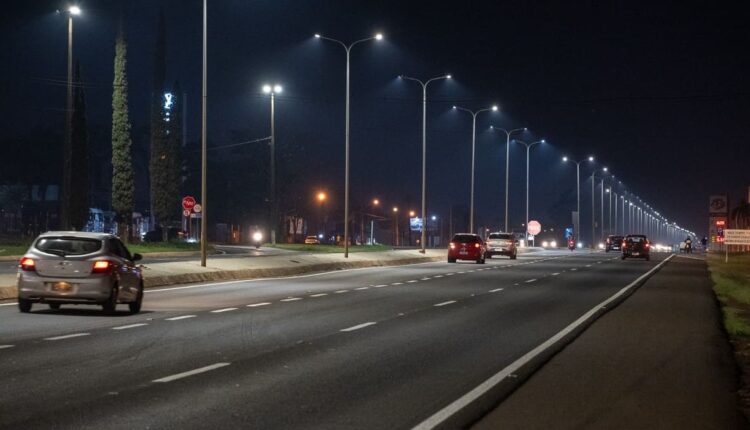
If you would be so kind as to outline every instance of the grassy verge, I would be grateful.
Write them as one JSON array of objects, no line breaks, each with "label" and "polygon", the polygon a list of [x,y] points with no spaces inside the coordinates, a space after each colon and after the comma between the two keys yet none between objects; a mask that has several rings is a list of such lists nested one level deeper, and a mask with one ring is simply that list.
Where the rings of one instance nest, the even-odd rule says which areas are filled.
[{"label": "grassy verge", "polygon": [[30,244],[24,244],[15,243],[11,244],[0,244],[0,256],[16,256],[23,255],[29,248]]},{"label": "grassy verge", "polygon": [[[157,242],[155,243],[149,243],[129,244],[127,246],[131,253],[138,253],[142,254],[168,252],[179,252],[200,251],[200,243],[170,242]],[[209,244],[209,249],[213,249],[212,248]]]},{"label": "grassy verge", "polygon": [[708,264],[714,285],[714,291],[721,304],[724,317],[724,322],[727,332],[733,336],[750,337],[750,254],[738,254],[730,255],[728,264],[724,262],[724,255],[710,254],[707,259]]},{"label": "grassy verge", "polygon": [[[273,247],[280,249],[295,251],[317,253],[344,253],[344,247],[342,246],[319,244],[278,244]],[[392,249],[390,246],[382,245],[368,245],[366,246],[353,246],[349,247],[349,252],[367,252],[388,251]]]}]

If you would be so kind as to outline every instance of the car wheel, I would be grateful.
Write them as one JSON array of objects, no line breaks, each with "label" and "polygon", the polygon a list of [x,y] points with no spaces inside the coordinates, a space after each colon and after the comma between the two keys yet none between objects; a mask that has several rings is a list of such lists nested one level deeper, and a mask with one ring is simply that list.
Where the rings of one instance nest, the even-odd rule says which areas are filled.
[{"label": "car wheel", "polygon": [[112,290],[110,296],[107,301],[102,304],[103,312],[106,314],[113,314],[116,312],[117,298],[118,287],[115,285]]},{"label": "car wheel", "polygon": [[492,254],[486,254],[485,257],[487,259],[492,259]]},{"label": "car wheel", "polygon": [[447,259],[448,263],[456,263],[456,259],[454,258],[449,258]]},{"label": "car wheel", "polygon": [[29,313],[32,307],[32,303],[30,300],[22,299],[18,298],[18,303],[19,311],[23,313]]},{"label": "car wheel", "polygon": [[513,260],[517,259],[517,255],[516,253],[512,253],[514,254],[510,255],[510,259]]},{"label": "car wheel", "polygon": [[143,296],[143,285],[141,284],[141,285],[135,302],[129,303],[129,309],[131,314],[136,314],[141,311]]},{"label": "car wheel", "polygon": [[48,305],[50,309],[55,310],[59,310],[61,306],[59,303],[49,303]]}]

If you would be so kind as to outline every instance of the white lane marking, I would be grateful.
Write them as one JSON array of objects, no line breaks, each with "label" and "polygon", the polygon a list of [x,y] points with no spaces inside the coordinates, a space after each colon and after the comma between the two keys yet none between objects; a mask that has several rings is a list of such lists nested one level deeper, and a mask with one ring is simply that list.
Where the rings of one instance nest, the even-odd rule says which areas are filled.
[{"label": "white lane marking", "polygon": [[345,289],[343,290],[338,290],[333,293],[337,294],[340,294],[349,292],[349,290]]},{"label": "white lane marking", "polygon": [[445,276],[452,276],[455,274],[453,273],[446,273]]},{"label": "white lane marking", "polygon": [[467,393],[417,425],[411,430],[425,430],[432,429],[437,427],[457,412],[476,400],[529,362],[580,326],[585,323],[598,311],[624,294],[634,286],[651,275],[673,257],[670,256],[653,268],[601,303],[595,306],[572,323],[494,375],[489,378]]},{"label": "white lane marking", "polygon": [[146,323],[136,323],[134,324],[127,325],[115,327],[111,328],[114,330],[123,330],[138,327],[149,325]]},{"label": "white lane marking", "polygon": [[503,290],[503,288],[496,288],[498,289],[489,290],[490,293],[498,292]]},{"label": "white lane marking", "polygon": [[448,301],[440,303],[433,305],[435,307],[440,307],[452,304],[458,302],[455,300],[451,300],[453,301]]},{"label": "white lane marking", "polygon": [[372,287],[374,288],[382,288],[387,286],[387,284],[379,284],[381,285],[376,285]]},{"label": "white lane marking", "polygon": [[570,271],[577,271],[577,268],[571,268]]},{"label": "white lane marking", "polygon": [[46,338],[44,338],[44,340],[53,341],[66,339],[85,336],[89,336],[91,334],[89,333],[74,333],[76,334],[65,335]]},{"label": "white lane marking", "polygon": [[[261,278],[241,280],[227,281],[207,283],[192,285],[144,290],[145,293],[150,293],[189,289],[243,283],[270,281],[305,278],[327,275],[351,271],[372,270],[379,270],[379,268],[367,267],[363,268],[356,268],[336,270],[302,275],[283,277],[277,277]],[[407,266],[412,266],[430,264],[438,264],[435,262],[427,261],[429,262],[411,264]],[[398,268],[402,266],[385,266],[383,267]]]},{"label": "white lane marking", "polygon": [[355,288],[355,290],[366,290],[370,288],[371,287],[365,286],[363,287]]},{"label": "white lane marking", "polygon": [[421,279],[422,281],[426,281],[431,279],[430,277],[426,277]]},{"label": "white lane marking", "polygon": [[170,321],[175,321],[184,319],[193,318],[197,316],[195,315],[182,315],[184,316],[179,316],[165,319],[165,320]]},{"label": "white lane marking", "polygon": [[456,272],[459,274],[463,274],[467,272],[464,271],[463,271]]},{"label": "white lane marking", "polygon": [[289,302],[293,301],[302,300],[302,298],[296,297],[290,297],[288,298],[282,299],[279,301],[284,302]]},{"label": "white lane marking", "polygon": [[538,280],[536,279],[530,279],[523,282],[528,283],[532,283]]},{"label": "white lane marking", "polygon": [[584,267],[592,267],[592,264],[589,264]]},{"label": "white lane marking", "polygon": [[18,304],[17,302],[14,302],[10,303],[6,303],[0,304],[0,307],[5,306],[14,306]]},{"label": "white lane marking", "polygon": [[226,308],[209,311],[212,313],[220,313],[232,311],[239,309],[235,307],[229,307],[231,308]]},{"label": "white lane marking", "polygon": [[169,382],[187,377],[206,372],[230,365],[232,363],[224,362],[219,363],[215,363],[215,364],[188,371],[172,375],[151,381],[154,383],[164,383]]},{"label": "white lane marking", "polygon": [[316,293],[318,294],[313,294],[308,297],[310,297],[314,298],[326,296],[329,294],[327,293]]},{"label": "white lane marking", "polygon": [[349,332],[361,329],[376,324],[376,322],[368,322],[361,324],[357,325],[343,329],[339,330],[342,332]]},{"label": "white lane marking", "polygon": [[404,284],[401,282],[394,282],[396,283],[392,283],[391,285],[396,286]]},{"label": "white lane marking", "polygon": [[16,345],[0,345],[0,349],[5,349],[14,347]]},{"label": "white lane marking", "polygon": [[557,276],[561,274],[558,272],[554,272],[556,273],[552,273],[552,276]]},{"label": "white lane marking", "polygon": [[417,280],[411,280],[407,281],[407,283],[416,283],[419,281]]},{"label": "white lane marking", "polygon": [[600,264],[603,262],[601,261],[597,261],[596,264]]},{"label": "white lane marking", "polygon": [[435,275],[434,278],[441,278],[445,276],[442,275]]},{"label": "white lane marking", "polygon": [[252,307],[250,308],[256,307],[267,306],[272,304],[269,302],[262,302],[260,303],[256,303],[245,305],[248,307]]}]

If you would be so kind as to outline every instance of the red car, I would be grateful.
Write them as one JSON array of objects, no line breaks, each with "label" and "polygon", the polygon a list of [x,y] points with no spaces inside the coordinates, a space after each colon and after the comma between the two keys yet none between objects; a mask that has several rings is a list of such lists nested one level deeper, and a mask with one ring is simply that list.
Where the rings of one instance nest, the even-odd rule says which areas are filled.
[{"label": "red car", "polygon": [[485,264],[486,243],[478,235],[467,233],[459,233],[454,236],[449,244],[448,257],[447,259],[449,263],[454,263],[458,260],[472,260],[479,264]]}]

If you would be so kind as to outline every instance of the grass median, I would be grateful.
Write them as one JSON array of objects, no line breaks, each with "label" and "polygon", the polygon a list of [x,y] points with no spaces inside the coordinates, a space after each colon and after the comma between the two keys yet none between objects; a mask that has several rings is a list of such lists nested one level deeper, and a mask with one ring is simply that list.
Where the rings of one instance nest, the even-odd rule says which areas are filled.
[{"label": "grass median", "polygon": [[738,254],[730,254],[728,264],[724,260],[724,254],[709,254],[707,261],[714,285],[714,290],[721,304],[725,328],[730,335],[750,338],[750,253]]},{"label": "grass median", "polygon": [[[344,253],[344,247],[342,246],[323,244],[277,244],[275,245],[265,245],[280,249],[292,251],[316,253]],[[367,245],[363,246],[349,246],[349,252],[379,252],[392,250],[392,247],[384,245]]]},{"label": "grass median", "polygon": [[[200,244],[196,243],[174,242],[157,242],[155,243],[148,243],[126,244],[131,253],[138,253],[142,254],[172,252],[200,252]],[[26,253],[30,246],[30,243],[6,243],[0,244],[0,256],[20,256]],[[209,251],[214,248],[209,244]]]}]

